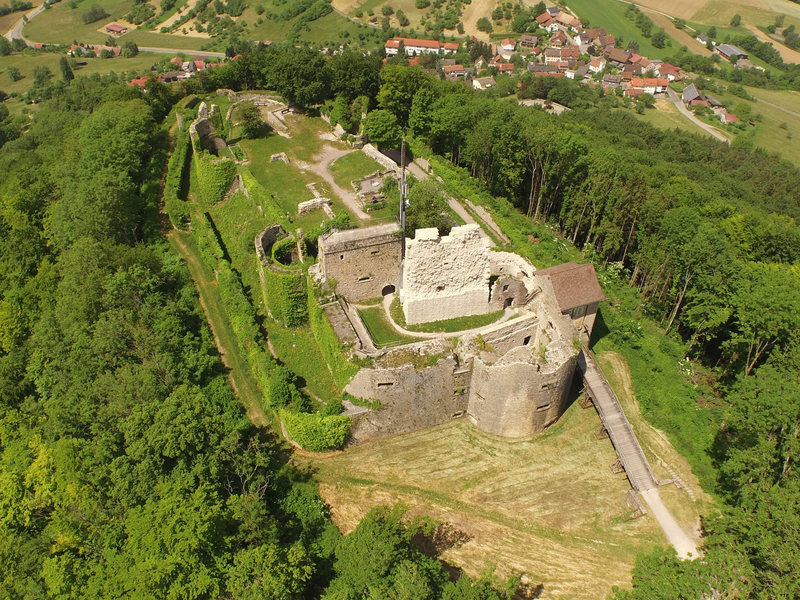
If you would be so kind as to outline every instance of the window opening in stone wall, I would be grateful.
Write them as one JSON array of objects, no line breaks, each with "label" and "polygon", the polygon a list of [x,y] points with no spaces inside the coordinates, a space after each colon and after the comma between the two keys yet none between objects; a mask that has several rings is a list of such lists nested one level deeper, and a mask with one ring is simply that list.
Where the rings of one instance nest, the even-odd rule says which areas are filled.
[{"label": "window opening in stone wall", "polygon": [[368,276],[363,276],[365,277],[360,277],[358,280],[358,282],[363,282],[370,281],[372,277]]},{"label": "window opening in stone wall", "polygon": [[436,291],[439,292],[443,291],[445,288],[445,286],[441,285],[440,285],[436,287]]},{"label": "window opening in stone wall", "polygon": [[513,300],[513,298],[507,298],[504,303],[504,308],[508,308],[511,307]]},{"label": "window opening in stone wall", "polygon": [[371,256],[375,256],[379,254],[381,252],[378,250],[374,250],[370,252]]},{"label": "window opening in stone wall", "polygon": [[392,382],[380,382],[382,383],[378,383],[377,386],[379,388],[389,388],[393,387],[394,383]]},{"label": "window opening in stone wall", "polygon": [[556,382],[554,381],[550,381],[552,382],[542,383],[540,387],[540,390],[551,389],[555,387],[556,386]]},{"label": "window opening in stone wall", "polygon": [[344,259],[344,255],[342,255],[344,254],[340,255],[340,260],[343,260]]},{"label": "window opening in stone wall", "polygon": [[531,336],[526,336],[523,341],[523,345],[529,345],[531,338]]},{"label": "window opening in stone wall", "polygon": [[396,289],[394,285],[390,284],[385,286],[384,286],[381,293],[382,296],[386,296],[388,295],[396,292]]},{"label": "window opening in stone wall", "polygon": [[547,410],[551,405],[549,402],[548,404],[540,406],[539,405],[536,409],[537,412],[541,412]]},{"label": "window opening in stone wall", "polygon": [[508,291],[509,285],[507,284],[503,286],[503,290],[502,291],[504,292]]}]

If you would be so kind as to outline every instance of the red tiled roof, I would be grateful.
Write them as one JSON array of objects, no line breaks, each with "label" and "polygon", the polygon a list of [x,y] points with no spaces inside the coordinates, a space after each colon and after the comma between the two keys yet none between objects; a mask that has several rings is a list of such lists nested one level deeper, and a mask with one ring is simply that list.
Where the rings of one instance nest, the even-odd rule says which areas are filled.
[{"label": "red tiled roof", "polygon": [[598,282],[594,267],[591,263],[579,265],[573,262],[569,262],[546,269],[537,270],[536,275],[546,275],[550,277],[559,307],[563,311],[601,301],[606,299]]}]

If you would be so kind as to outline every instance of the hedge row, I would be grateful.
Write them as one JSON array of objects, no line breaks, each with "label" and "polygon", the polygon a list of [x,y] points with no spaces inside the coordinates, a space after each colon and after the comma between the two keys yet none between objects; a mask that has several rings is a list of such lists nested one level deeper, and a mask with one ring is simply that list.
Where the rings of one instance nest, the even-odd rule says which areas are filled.
[{"label": "hedge row", "polygon": [[286,231],[290,230],[289,224],[285,216],[272,198],[267,190],[261,185],[247,168],[243,166],[239,166],[239,173],[242,179],[242,183],[247,190],[254,202],[262,208],[263,214],[267,222],[272,222],[281,224]]},{"label": "hedge row", "polygon": [[264,293],[268,308],[273,318],[283,323],[285,327],[297,327],[304,324],[308,321],[308,308],[305,287],[306,275],[304,271],[283,271],[266,267],[262,270],[264,274]]},{"label": "hedge row", "polygon": [[350,421],[348,417],[342,416],[324,416],[320,414],[297,413],[281,410],[280,415],[290,437],[306,450],[314,452],[322,452],[335,448],[341,448],[346,441],[350,430]]},{"label": "hedge row", "polygon": [[215,158],[205,152],[194,152],[195,160],[198,192],[202,205],[211,206],[221,201],[231,185],[237,173],[235,162],[228,160],[223,160]]},{"label": "hedge row", "polygon": [[187,160],[191,146],[188,131],[184,129],[178,129],[173,152],[169,160],[164,189],[164,207],[174,227],[181,229],[185,227],[190,215],[189,203],[180,198],[181,185],[187,164]]},{"label": "hedge row", "polygon": [[310,326],[319,348],[331,370],[335,382],[339,390],[343,391],[345,387],[358,371],[359,367],[350,362],[345,355],[343,346],[326,316],[323,309],[319,304],[315,293],[313,284],[309,278],[307,291],[308,303],[308,317]]},{"label": "hedge row", "polygon": [[[517,210],[510,202],[503,198],[497,198],[481,190],[465,169],[455,167],[448,161],[437,156],[429,158],[433,173],[443,179],[446,190],[453,196],[468,199],[476,205],[481,205],[488,209],[494,221],[510,240],[515,252],[524,256],[539,268],[551,267],[555,261],[562,262],[566,247],[563,241],[555,237],[544,225],[535,223]],[[576,252],[574,258],[579,259],[580,255]]]}]

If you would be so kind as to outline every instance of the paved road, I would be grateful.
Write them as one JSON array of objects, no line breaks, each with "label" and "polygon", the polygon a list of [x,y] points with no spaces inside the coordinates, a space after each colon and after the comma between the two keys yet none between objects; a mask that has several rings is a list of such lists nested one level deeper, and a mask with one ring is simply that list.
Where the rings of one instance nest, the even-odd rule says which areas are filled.
[{"label": "paved road", "polygon": [[729,144],[730,142],[726,137],[715,128],[705,123],[698,119],[685,107],[683,102],[671,88],[668,88],[667,91],[669,99],[685,117],[689,119],[713,136],[722,141]]},{"label": "paved road", "polygon": [[[14,26],[5,36],[9,41],[16,38],[25,40],[27,42],[23,36],[22,32],[25,22],[21,17],[18,22]],[[26,14],[28,20],[30,20],[45,10],[43,3]]]},{"label": "paved road", "polygon": [[779,106],[763,100],[757,99],[759,103],[761,103],[769,106],[797,118],[800,118],[800,114],[793,112]]}]

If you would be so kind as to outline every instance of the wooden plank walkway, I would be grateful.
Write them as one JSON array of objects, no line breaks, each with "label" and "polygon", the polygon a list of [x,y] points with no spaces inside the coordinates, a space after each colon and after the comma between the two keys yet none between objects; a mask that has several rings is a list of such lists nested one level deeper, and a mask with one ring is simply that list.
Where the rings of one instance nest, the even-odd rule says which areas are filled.
[{"label": "wooden plank walkway", "polygon": [[615,448],[621,463],[633,488],[639,493],[658,488],[658,482],[649,464],[627,419],[616,395],[590,351],[584,347],[578,358],[578,366],[582,373],[588,393]]}]

